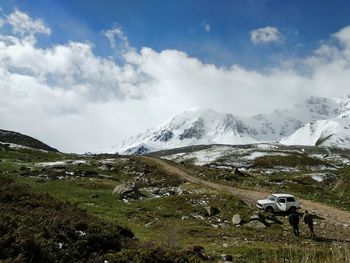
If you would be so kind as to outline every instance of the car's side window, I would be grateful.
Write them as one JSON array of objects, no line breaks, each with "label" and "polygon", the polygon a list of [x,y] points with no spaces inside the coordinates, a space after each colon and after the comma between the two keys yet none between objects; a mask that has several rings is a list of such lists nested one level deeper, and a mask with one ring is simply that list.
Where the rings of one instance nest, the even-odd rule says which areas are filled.
[{"label": "car's side window", "polygon": [[287,197],[287,202],[295,202],[295,199],[292,197]]},{"label": "car's side window", "polygon": [[277,201],[280,203],[286,203],[286,199],[284,198],[282,198]]}]

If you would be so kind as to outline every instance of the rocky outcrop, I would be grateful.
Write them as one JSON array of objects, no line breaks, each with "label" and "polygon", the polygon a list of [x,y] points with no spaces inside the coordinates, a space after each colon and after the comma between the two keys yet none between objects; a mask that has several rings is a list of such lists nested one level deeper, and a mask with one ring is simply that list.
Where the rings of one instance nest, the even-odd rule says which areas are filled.
[{"label": "rocky outcrop", "polygon": [[219,213],[219,209],[215,207],[207,206],[205,207],[204,208],[206,213],[204,214],[207,216],[213,216]]},{"label": "rocky outcrop", "polygon": [[130,199],[138,199],[141,195],[141,194],[137,185],[135,182],[128,182],[116,186],[113,191],[112,194],[117,196],[121,199],[127,198]]}]

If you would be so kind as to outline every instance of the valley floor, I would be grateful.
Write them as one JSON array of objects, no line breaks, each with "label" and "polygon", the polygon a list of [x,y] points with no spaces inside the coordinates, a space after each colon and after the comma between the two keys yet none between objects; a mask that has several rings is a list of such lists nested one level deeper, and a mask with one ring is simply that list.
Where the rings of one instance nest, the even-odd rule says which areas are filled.
[{"label": "valley floor", "polygon": [[[350,212],[346,203],[349,197],[347,188],[342,188],[341,194],[335,194],[325,188],[318,187],[317,183],[312,181],[318,188],[319,195],[315,195],[311,186],[305,185],[310,193],[304,194],[296,188],[294,194],[301,198],[302,210],[307,209],[317,216],[315,230],[318,238],[309,238],[308,231],[305,225],[301,224],[301,237],[294,237],[286,215],[278,214],[273,218],[256,210],[255,201],[279,189],[284,192],[284,188],[269,187],[254,174],[232,180],[227,180],[227,174],[220,169],[193,165],[189,163],[178,163],[153,157],[139,157],[111,155],[98,155],[84,156],[19,149],[14,150],[2,149],[0,153],[0,176],[15,179],[18,183],[30,186],[34,193],[48,194],[57,200],[71,203],[97,217],[101,220],[132,231],[143,247],[161,247],[175,251],[189,252],[198,256],[172,262],[191,262],[199,259],[207,262],[220,260],[223,254],[232,255],[235,262],[305,262],[306,257],[311,262],[348,262],[350,258],[349,252],[350,244]],[[120,190],[135,182],[137,191],[131,191],[131,195],[112,195],[113,189]],[[241,221],[238,225],[231,222],[234,215],[240,215]],[[349,169],[346,165],[339,174],[349,176]],[[334,195],[335,199],[322,201],[322,194],[327,198]],[[298,173],[289,178],[300,178]],[[120,262],[111,257],[109,262]],[[223,174],[222,178],[214,177]]]}]

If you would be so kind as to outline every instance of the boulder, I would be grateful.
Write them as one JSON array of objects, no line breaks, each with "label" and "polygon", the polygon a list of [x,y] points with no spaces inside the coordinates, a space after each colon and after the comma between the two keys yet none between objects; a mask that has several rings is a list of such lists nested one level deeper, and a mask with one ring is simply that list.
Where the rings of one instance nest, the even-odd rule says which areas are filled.
[{"label": "boulder", "polygon": [[235,225],[239,225],[242,221],[242,220],[239,214],[235,214],[232,218],[232,223]]},{"label": "boulder", "polygon": [[219,209],[215,207],[208,206],[204,207],[204,208],[206,212],[206,216],[213,216],[219,213]]},{"label": "boulder", "polygon": [[268,219],[266,219],[265,222],[266,224],[271,225],[275,223],[275,221]]},{"label": "boulder", "polygon": [[261,217],[257,214],[255,214],[251,216],[250,219],[252,221],[257,220],[261,220]]},{"label": "boulder", "polygon": [[46,174],[47,172],[47,177],[51,179],[55,179],[59,177],[63,177],[66,176],[66,170],[63,168],[49,168],[48,170],[47,168]]},{"label": "boulder", "polygon": [[250,221],[249,223],[245,224],[245,226],[253,228],[266,228],[265,224],[257,220],[253,220],[255,221]]},{"label": "boulder", "polygon": [[244,176],[246,175],[237,168],[235,168],[234,171],[233,171],[236,176]]},{"label": "boulder", "polygon": [[126,198],[138,199],[139,198],[141,194],[140,195],[139,189],[135,182],[126,182],[128,183],[123,183],[119,185],[116,186],[113,191],[112,194],[117,196],[121,199]]}]

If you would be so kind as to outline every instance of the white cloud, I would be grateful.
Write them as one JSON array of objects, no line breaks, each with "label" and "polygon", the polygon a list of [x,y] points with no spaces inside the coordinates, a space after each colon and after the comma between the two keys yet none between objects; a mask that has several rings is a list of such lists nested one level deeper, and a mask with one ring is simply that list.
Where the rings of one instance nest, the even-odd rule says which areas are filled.
[{"label": "white cloud", "polygon": [[282,35],[277,28],[268,26],[267,27],[261,28],[256,29],[251,31],[250,34],[252,43],[257,44],[271,43],[273,42],[277,43],[281,41],[282,41]]},{"label": "white cloud", "polygon": [[211,27],[210,23],[205,20],[201,22],[201,25],[204,31],[208,33],[211,31]]},{"label": "white cloud", "polygon": [[114,26],[112,29],[106,30],[103,32],[104,34],[108,39],[110,43],[112,48],[117,50],[117,51],[125,53],[131,51],[132,49],[127,38],[124,33],[121,27],[119,26]]},{"label": "white cloud", "polygon": [[[297,61],[284,61],[284,66],[265,72],[248,70],[238,65],[225,68],[207,64],[178,50],[164,50],[160,52],[145,47],[138,51],[132,48],[122,30],[115,27],[105,32],[106,36],[111,38],[111,44],[117,49],[122,49],[124,64],[117,64],[114,60],[95,56],[91,43],[71,42],[41,49],[32,41],[21,35],[0,35],[0,118],[1,128],[15,130],[34,136],[64,151],[94,151],[113,145],[130,136],[154,126],[176,114],[194,106],[202,106],[246,116],[291,106],[309,95],[330,96],[341,96],[346,94],[350,85],[350,45],[349,47],[350,30],[346,27],[333,35],[333,40],[313,52],[308,58]],[[122,41],[122,46],[113,41]],[[303,73],[299,73],[299,68],[304,68]]]},{"label": "white cloud", "polygon": [[29,17],[29,15],[25,13],[20,11],[16,8],[10,15],[6,16],[6,22],[10,25],[12,26],[13,33],[17,34],[26,35],[24,34],[32,35],[36,33],[42,33],[40,34],[50,35],[51,33],[51,29],[45,25],[43,21],[40,19],[33,20],[33,19]]}]

